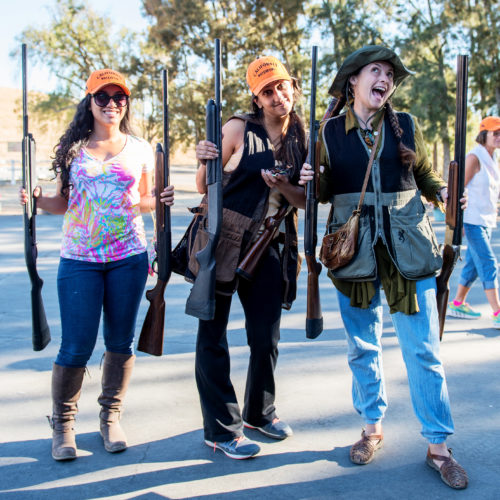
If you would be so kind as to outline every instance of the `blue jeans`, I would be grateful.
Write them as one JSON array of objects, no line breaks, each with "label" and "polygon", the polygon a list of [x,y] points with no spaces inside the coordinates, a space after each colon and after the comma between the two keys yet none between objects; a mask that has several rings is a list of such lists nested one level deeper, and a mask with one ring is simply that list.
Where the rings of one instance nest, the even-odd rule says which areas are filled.
[{"label": "blue jeans", "polygon": [[497,261],[490,242],[492,234],[492,229],[484,226],[464,223],[464,228],[468,243],[464,266],[461,273],[459,283],[465,287],[470,288],[478,276],[482,282],[484,289],[493,289],[498,288],[498,270]]},{"label": "blue jeans", "polygon": [[115,353],[132,354],[135,328],[138,310],[146,282],[148,270],[147,252],[116,261],[104,263],[96,263],[60,258],[57,281],[62,331],[61,346],[55,362],[62,366],[81,367],[86,365],[96,344],[101,314],[103,310],[104,324],[103,332],[106,350]]},{"label": "blue jeans", "polygon": [[[420,312],[410,315],[398,312],[391,316],[406,367],[413,408],[422,426],[422,435],[431,443],[436,444],[445,441],[447,436],[454,432],[444,371],[439,356],[439,337],[435,277],[416,281],[417,297]],[[382,306],[379,285],[368,309],[363,309],[350,306],[350,298],[338,292],[340,310],[348,341],[348,360],[353,376],[352,394],[354,407],[367,424],[375,424],[383,419],[387,405],[383,368],[381,340],[383,323],[382,318]]]}]

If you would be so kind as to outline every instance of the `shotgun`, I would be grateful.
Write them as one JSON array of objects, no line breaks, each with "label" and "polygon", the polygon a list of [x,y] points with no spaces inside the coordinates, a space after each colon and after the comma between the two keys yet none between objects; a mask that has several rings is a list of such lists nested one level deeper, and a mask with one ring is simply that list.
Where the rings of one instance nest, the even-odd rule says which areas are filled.
[{"label": "shotgun", "polygon": [[250,281],[252,280],[256,269],[264,253],[273,239],[281,223],[287,214],[288,212],[288,203],[280,208],[276,214],[265,219],[264,224],[264,230],[250,248],[236,270],[236,274]]},{"label": "shotgun", "polygon": [[207,223],[205,229],[208,235],[207,245],[195,255],[200,267],[186,303],[185,313],[203,320],[210,320],[214,318],[215,310],[216,264],[215,254],[221,229],[223,212],[222,199],[222,152],[221,97],[221,78],[220,39],[215,39],[215,99],[210,99],[207,104],[206,113],[207,140],[215,143],[220,155],[214,160],[208,160],[206,176],[208,203]]},{"label": "shotgun", "polygon": [[164,148],[159,142],[156,147],[155,160],[155,178],[156,218],[156,252],[157,282],[154,288],[146,292],[146,298],[150,303],[142,328],[138,343],[137,350],[156,356],[161,356],[163,351],[165,308],[164,292],[171,275],[172,268],[171,255],[172,248],[171,239],[171,215],[169,206],[161,202],[160,197],[161,193],[169,184],[169,124],[168,101],[168,70],[162,70],[163,90],[163,138]]},{"label": "shotgun", "polygon": [[[322,268],[321,263],[317,261],[316,257],[317,235],[317,222],[318,202],[316,192],[317,173],[313,177],[306,185],[306,201],[304,231],[304,244],[305,256],[308,268],[307,293],[306,338],[313,339],[317,337],[323,332],[323,320],[320,301],[318,278]],[[316,77],[317,55],[317,46],[312,46],[310,114],[309,140],[308,155],[307,161],[316,171],[317,155],[316,147],[319,125],[315,118],[316,98]]]},{"label": "shotgun", "polygon": [[26,264],[31,283],[32,338],[33,351],[41,351],[47,346],[51,338],[41,293],[43,282],[38,273],[37,268],[36,218],[37,211],[36,199],[33,195],[34,184],[36,184],[35,161],[35,141],[32,135],[28,130],[28,101],[27,78],[27,45],[22,43],[22,50],[23,124],[22,156],[23,174],[23,186],[28,196],[28,201],[24,206],[24,250]]},{"label": "shotgun", "polygon": [[446,215],[445,243],[443,249],[443,263],[440,272],[436,278],[437,292],[436,298],[438,311],[440,340],[442,340],[449,294],[449,280],[460,254],[460,246],[462,242],[463,218],[463,211],[459,199],[463,196],[465,173],[466,139],[467,97],[468,67],[468,57],[460,54],[457,59],[455,137],[454,161],[450,162],[448,182],[448,197]]}]

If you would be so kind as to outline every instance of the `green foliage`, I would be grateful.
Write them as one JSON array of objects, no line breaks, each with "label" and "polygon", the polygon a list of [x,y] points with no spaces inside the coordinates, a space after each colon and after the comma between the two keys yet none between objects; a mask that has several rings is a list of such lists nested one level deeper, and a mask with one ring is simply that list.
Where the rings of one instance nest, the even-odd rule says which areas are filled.
[{"label": "green foliage", "polygon": [[74,113],[75,106],[84,95],[85,83],[90,73],[96,69],[110,67],[128,75],[133,67],[134,58],[140,57],[136,53],[136,46],[137,35],[123,29],[112,37],[110,35],[111,18],[98,16],[89,6],[85,0],[57,0],[55,8],[52,12],[52,19],[49,25],[41,28],[27,27],[18,38],[29,46],[29,57],[34,63],[46,66],[57,79],[56,89],[45,98],[37,101],[35,108],[36,113],[49,119],[59,118],[68,123]]},{"label": "green foliage", "polygon": [[32,60],[49,68],[58,81],[57,87],[48,97],[37,101],[38,115],[72,115],[75,103],[82,97],[86,78],[93,69],[111,67],[125,74],[130,84],[134,99],[133,108],[144,137],[150,140],[161,137],[161,69],[168,68],[170,77],[170,104],[171,144],[190,145],[205,136],[204,110],[207,99],[213,96],[213,39],[221,38],[222,47],[224,120],[235,113],[248,110],[251,97],[245,80],[247,64],[260,55],[275,55],[283,61],[305,90],[305,98],[298,105],[298,110],[307,120],[310,64],[309,48],[313,43],[319,45],[318,118],[329,100],[327,91],[338,68],[348,54],[365,44],[380,43],[393,47],[416,75],[404,82],[393,98],[396,108],[409,111],[418,117],[426,140],[434,151],[442,150],[442,165],[449,160],[453,139],[455,76],[455,56],[460,52],[469,53],[470,110],[485,114],[498,114],[500,101],[500,47],[498,43],[500,28],[500,12],[498,0],[308,0],[247,0],[143,0],[143,10],[150,24],[147,34],[112,30],[113,20],[96,14],[85,0],[57,0],[50,24],[43,27],[29,27],[21,35],[21,40],[29,44]]},{"label": "green foliage", "polygon": [[303,14],[303,3],[297,0],[276,0],[269,2],[255,0],[243,2],[235,1],[168,0],[144,0],[144,8],[147,15],[151,17],[152,25],[149,35],[149,43],[159,51],[168,54],[168,66],[173,74],[173,88],[172,93],[175,97],[172,107],[174,120],[172,130],[174,140],[186,143],[202,139],[205,133],[204,110],[207,100],[214,95],[213,39],[221,38],[222,50],[224,119],[228,119],[233,113],[249,110],[250,96],[245,79],[247,65],[259,55],[274,54],[286,63],[294,76],[300,78],[309,61],[301,54],[300,47],[305,30],[298,28],[298,20]]}]

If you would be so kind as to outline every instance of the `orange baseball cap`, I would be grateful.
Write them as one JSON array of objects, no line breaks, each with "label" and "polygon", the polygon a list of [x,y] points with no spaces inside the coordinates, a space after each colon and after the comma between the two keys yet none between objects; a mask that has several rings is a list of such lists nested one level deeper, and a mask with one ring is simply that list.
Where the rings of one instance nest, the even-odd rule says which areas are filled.
[{"label": "orange baseball cap", "polygon": [[480,131],[495,131],[500,130],[500,117],[492,116],[490,116],[483,119],[480,124]]},{"label": "orange baseball cap", "polygon": [[286,80],[291,81],[292,79],[285,67],[278,59],[272,56],[267,56],[256,59],[248,66],[246,79],[251,92],[256,95],[268,84],[277,80]]},{"label": "orange baseball cap", "polygon": [[126,95],[130,96],[131,93],[127,86],[126,87],[125,78],[120,73],[111,69],[100,69],[102,70],[97,70],[91,73],[86,83],[86,88],[85,95],[95,93],[104,87],[108,85],[116,85],[122,88]]}]

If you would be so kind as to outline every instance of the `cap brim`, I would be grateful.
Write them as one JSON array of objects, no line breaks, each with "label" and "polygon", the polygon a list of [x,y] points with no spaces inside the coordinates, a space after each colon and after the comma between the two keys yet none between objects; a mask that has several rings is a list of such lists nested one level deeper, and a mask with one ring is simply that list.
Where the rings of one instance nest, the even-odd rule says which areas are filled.
[{"label": "cap brim", "polygon": [[124,91],[127,96],[130,96],[131,94],[130,90],[124,85],[120,83],[114,82],[106,82],[94,89],[93,92],[88,92],[94,94],[95,93],[107,86],[111,85],[115,85],[119,87]]},{"label": "cap brim", "polygon": [[329,90],[329,94],[338,98],[342,96],[349,77],[368,64],[378,61],[385,61],[391,63],[394,69],[394,87],[396,87],[406,78],[416,73],[406,68],[398,56],[391,50],[385,47],[379,46],[367,46],[355,52],[346,58],[334,79]]},{"label": "cap brim", "polygon": [[282,76],[281,77],[271,76],[263,81],[259,83],[259,84],[252,92],[253,94],[257,96],[264,87],[273,82],[281,80],[292,81],[291,77],[286,78]]}]

